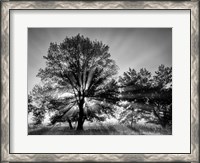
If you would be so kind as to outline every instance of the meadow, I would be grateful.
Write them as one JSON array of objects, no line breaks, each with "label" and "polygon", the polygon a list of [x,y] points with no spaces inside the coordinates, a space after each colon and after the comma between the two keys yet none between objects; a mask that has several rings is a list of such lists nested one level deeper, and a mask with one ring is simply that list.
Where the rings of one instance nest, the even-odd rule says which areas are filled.
[{"label": "meadow", "polygon": [[77,131],[76,129],[70,130],[70,129],[67,123],[57,123],[54,125],[41,125],[36,127],[32,126],[32,127],[29,126],[28,134],[31,135],[171,135],[172,133],[172,128],[170,127],[163,128],[159,125],[147,123],[137,123],[132,126],[132,127],[129,125],[121,124],[114,122],[85,122],[83,131]]}]

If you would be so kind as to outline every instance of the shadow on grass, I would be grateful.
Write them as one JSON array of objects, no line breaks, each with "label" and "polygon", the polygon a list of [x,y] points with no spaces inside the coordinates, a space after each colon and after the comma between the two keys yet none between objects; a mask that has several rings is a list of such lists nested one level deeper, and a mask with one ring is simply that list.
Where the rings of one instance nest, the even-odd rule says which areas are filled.
[{"label": "shadow on grass", "polygon": [[91,128],[80,131],[74,130],[71,131],[71,135],[73,133],[75,135],[115,135],[113,134],[117,135],[118,133],[117,131],[114,127],[110,126],[106,128]]},{"label": "shadow on grass", "polygon": [[50,127],[41,127],[43,128],[33,129],[29,129],[28,135],[43,135],[50,130]]},{"label": "shadow on grass", "polygon": [[160,125],[150,124],[134,124],[133,126],[129,126],[131,125],[127,126],[127,127],[134,131],[139,133],[141,135],[171,135],[172,133],[172,128],[173,127],[169,126],[165,128],[161,127]]},{"label": "shadow on grass", "polygon": [[139,133],[140,136],[142,134],[139,128],[137,127],[128,125],[127,127],[135,132]]}]

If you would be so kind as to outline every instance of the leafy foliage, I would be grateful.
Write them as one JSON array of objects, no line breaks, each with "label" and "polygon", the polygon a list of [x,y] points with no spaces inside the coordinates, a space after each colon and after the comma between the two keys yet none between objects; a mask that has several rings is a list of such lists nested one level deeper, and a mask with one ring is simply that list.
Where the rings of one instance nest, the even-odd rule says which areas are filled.
[{"label": "leafy foliage", "polygon": [[119,79],[120,84],[122,89],[122,100],[127,102],[125,103],[121,102],[121,106],[125,109],[121,113],[119,121],[122,123],[129,123],[130,121],[132,127],[133,122],[136,122],[141,119],[145,119],[146,121],[160,124],[164,127],[167,125],[171,125],[172,115],[172,87],[171,89],[172,83],[172,68],[161,65],[155,73],[155,74],[152,78],[150,73],[145,69],[141,69],[138,73],[133,69],[129,69],[129,71],[124,73],[124,76]]},{"label": "leafy foliage", "polygon": [[46,106],[48,102],[48,100],[50,97],[50,95],[45,93],[46,88],[39,85],[35,85],[33,89],[29,95],[28,96],[28,113],[33,113],[33,120],[35,125],[38,125],[42,123],[45,117],[46,110],[47,110]]},{"label": "leafy foliage", "polygon": [[[46,66],[44,69],[40,69],[37,76],[41,78],[42,82],[46,83],[42,90],[38,89],[32,92],[37,92],[42,96],[41,99],[44,99],[44,93],[51,92],[51,94],[62,94],[68,92],[70,96],[63,99],[58,97],[54,100],[55,97],[49,102],[48,107],[49,109],[58,110],[59,113],[55,114],[55,119],[63,119],[63,118],[69,110],[76,110],[77,112],[76,117],[78,117],[78,125],[77,129],[83,130],[83,124],[85,119],[91,119],[95,118],[99,120],[103,120],[97,113],[99,114],[104,112],[105,108],[109,110],[114,108],[112,107],[106,107],[102,104],[97,107],[92,109],[88,112],[89,108],[86,102],[94,102],[99,101],[105,103],[110,103],[114,104],[118,99],[118,89],[117,82],[112,78],[117,72],[117,67],[114,61],[110,58],[109,47],[101,42],[97,41],[93,41],[78,34],[77,36],[69,38],[70,37],[66,37],[63,42],[59,44],[55,43],[50,43],[47,56],[43,56],[46,61]],[[47,102],[49,100],[49,96],[45,99]],[[74,105],[72,108],[70,104]]]}]

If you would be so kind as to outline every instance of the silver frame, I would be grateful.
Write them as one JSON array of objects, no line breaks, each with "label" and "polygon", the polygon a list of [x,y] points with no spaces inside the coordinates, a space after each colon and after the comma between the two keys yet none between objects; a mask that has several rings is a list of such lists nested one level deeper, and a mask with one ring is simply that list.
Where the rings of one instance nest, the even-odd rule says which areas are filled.
[{"label": "silver frame", "polygon": [[[46,2],[26,1],[7,1],[1,2],[1,44],[2,42],[1,54],[1,101],[1,162],[9,162],[13,161],[20,162],[25,162],[52,161],[50,162],[59,161],[65,161],[63,162],[72,161],[120,161],[125,162],[134,161],[141,162],[148,161],[152,162],[161,161],[168,161],[199,162],[199,96],[198,92],[199,84],[199,15],[199,2],[195,0],[196,1],[183,1],[179,2],[173,1],[156,2],[152,1],[151,2],[147,1],[93,1],[88,2],[80,1],[52,1]],[[189,154],[10,154],[9,151],[9,63],[9,9],[189,9],[191,12],[191,153]]]}]

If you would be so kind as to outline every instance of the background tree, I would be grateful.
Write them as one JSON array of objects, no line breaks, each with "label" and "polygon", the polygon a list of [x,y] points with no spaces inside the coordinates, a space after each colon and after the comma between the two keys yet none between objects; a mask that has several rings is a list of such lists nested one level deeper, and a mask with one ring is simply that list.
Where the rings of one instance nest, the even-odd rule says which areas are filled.
[{"label": "background tree", "polygon": [[45,96],[43,91],[44,89],[39,85],[35,85],[31,92],[28,96],[28,113],[32,113],[33,115],[32,120],[33,118],[34,125],[38,125],[42,123],[45,117],[46,110],[46,106],[45,106],[47,102],[47,96]]},{"label": "background tree", "polygon": [[124,108],[120,116],[120,121],[123,123],[131,122],[131,127],[133,123],[142,118],[146,119],[146,121],[159,124],[166,128],[166,124],[171,125],[172,115],[172,87],[171,89],[172,83],[172,68],[161,65],[155,73],[155,74],[152,78],[150,73],[145,69],[141,69],[138,73],[133,69],[129,69],[129,71],[124,73],[124,76],[119,79],[120,84],[122,89],[122,95],[121,99],[127,102],[121,102],[121,106]]},{"label": "background tree", "polygon": [[154,75],[153,80],[153,84],[152,88],[155,90],[148,97],[150,101],[149,102],[154,105],[153,110],[153,111],[154,115],[158,118],[154,121],[161,124],[163,126],[161,127],[166,127],[166,125],[171,125],[172,123],[172,67],[165,67],[164,65],[160,65],[155,73],[157,75]]},{"label": "background tree", "polygon": [[118,94],[117,83],[112,77],[117,73],[117,67],[114,61],[110,58],[109,47],[101,42],[97,41],[93,41],[78,34],[77,36],[69,38],[70,37],[66,37],[63,42],[58,45],[57,43],[50,43],[50,45],[47,56],[43,56],[46,61],[46,66],[44,69],[40,69],[37,76],[41,78],[41,80],[47,82],[51,82],[54,89],[63,90],[72,95],[64,99],[67,101],[70,99],[70,104],[75,107],[67,107],[68,105],[61,110],[68,108],[69,110],[78,107],[78,123],[77,130],[83,130],[83,124],[89,114],[89,111],[86,111],[90,103],[92,110],[94,110],[94,105],[98,105],[100,107],[96,107],[98,113],[104,112],[107,113],[112,113],[113,105],[107,105],[112,103],[116,103],[117,98]]},{"label": "background tree", "polygon": [[137,74],[136,70],[129,68],[129,71],[125,72],[124,71],[123,77],[119,77],[119,81],[121,89],[121,101],[119,104],[123,109],[120,115],[119,119],[121,123],[124,123],[129,124],[129,121],[131,126],[139,120],[145,117],[146,119],[150,113],[151,114],[150,108],[149,106],[145,104],[147,99],[148,98],[144,95],[151,90],[151,73],[145,69],[143,67]]}]

